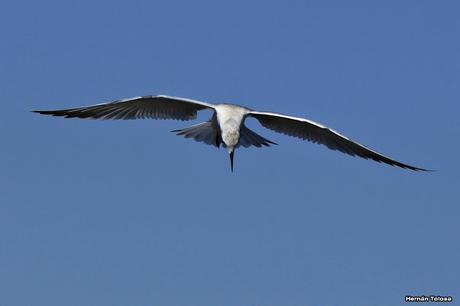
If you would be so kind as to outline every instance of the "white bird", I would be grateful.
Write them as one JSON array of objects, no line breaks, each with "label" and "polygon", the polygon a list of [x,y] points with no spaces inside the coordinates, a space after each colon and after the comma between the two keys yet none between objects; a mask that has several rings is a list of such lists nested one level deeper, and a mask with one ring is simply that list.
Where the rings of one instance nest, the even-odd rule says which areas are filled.
[{"label": "white bird", "polygon": [[142,119],[146,118],[157,119],[191,120],[196,118],[198,110],[210,109],[214,111],[213,115],[210,120],[190,127],[171,131],[188,138],[192,138],[197,141],[216,146],[218,148],[222,145],[227,148],[230,156],[231,169],[233,173],[233,160],[235,149],[241,146],[246,147],[254,146],[259,147],[277,144],[257,134],[245,126],[244,122],[247,117],[254,117],[266,128],[284,134],[324,145],[333,150],[337,150],[350,155],[385,163],[394,166],[417,171],[430,171],[426,169],[416,167],[396,161],[352,140],[345,136],[323,125],[307,119],[290,116],[272,112],[262,112],[238,105],[224,103],[214,104],[183,98],[161,95],[136,97],[107,103],[68,109],[54,110],[34,110],[33,112],[46,115],[61,116],[68,118],[118,119]]}]

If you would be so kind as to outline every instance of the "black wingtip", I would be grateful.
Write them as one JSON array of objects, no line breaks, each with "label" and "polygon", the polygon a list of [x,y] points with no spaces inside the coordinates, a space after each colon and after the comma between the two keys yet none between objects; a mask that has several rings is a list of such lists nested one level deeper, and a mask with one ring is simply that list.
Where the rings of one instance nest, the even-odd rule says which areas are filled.
[{"label": "black wingtip", "polygon": [[57,116],[59,115],[55,112],[57,111],[53,111],[37,110],[30,110],[30,112],[35,113],[37,113],[43,115],[50,115]]},{"label": "black wingtip", "polygon": [[413,170],[417,172],[435,172],[438,170],[429,169],[419,168],[411,169],[410,167],[410,170]]},{"label": "black wingtip", "polygon": [[[430,169],[421,168],[413,166],[410,165],[397,162],[398,163],[391,163],[390,165],[392,166],[401,168],[405,170],[410,170],[416,172],[436,172],[436,170]],[[377,162],[381,162],[383,161],[379,161]]]},{"label": "black wingtip", "polygon": [[421,168],[413,166],[410,165],[397,162],[390,165],[400,167],[407,170],[411,170],[415,172],[435,172],[436,170]]}]

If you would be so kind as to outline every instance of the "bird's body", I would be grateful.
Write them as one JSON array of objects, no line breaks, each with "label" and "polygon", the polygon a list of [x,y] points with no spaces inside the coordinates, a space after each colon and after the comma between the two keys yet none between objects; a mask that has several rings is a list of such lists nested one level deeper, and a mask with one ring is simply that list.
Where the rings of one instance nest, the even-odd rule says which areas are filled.
[{"label": "bird's body", "polygon": [[246,147],[254,146],[256,147],[269,146],[275,143],[257,134],[245,126],[244,122],[247,117],[252,117],[256,119],[265,127],[280,133],[299,138],[324,145],[333,150],[337,150],[347,154],[386,163],[390,165],[417,171],[425,171],[427,170],[396,161],[362,145],[323,125],[307,119],[270,112],[259,112],[239,105],[226,103],[214,104],[183,98],[167,96],[144,96],[84,107],[68,109],[45,111],[33,111],[41,114],[57,116],[63,116],[68,118],[119,119],[142,119],[146,118],[157,119],[191,120],[196,118],[198,110],[209,109],[214,111],[212,118],[208,121],[186,128],[172,131],[187,138],[192,138],[197,141],[218,147],[222,145],[228,149],[230,156],[231,168],[233,172],[233,158],[235,149],[241,146]]},{"label": "bird's body", "polygon": [[217,119],[221,133],[222,140],[226,147],[231,148],[235,147],[238,143],[240,138],[240,128],[243,123],[246,116],[250,111],[249,109],[233,104],[216,104],[215,109],[217,115]]}]

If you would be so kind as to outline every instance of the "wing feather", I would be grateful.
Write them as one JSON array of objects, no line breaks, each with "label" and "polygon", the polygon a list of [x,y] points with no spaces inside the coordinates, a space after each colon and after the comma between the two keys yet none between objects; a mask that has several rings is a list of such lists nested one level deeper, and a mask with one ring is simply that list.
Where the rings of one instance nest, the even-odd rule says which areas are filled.
[{"label": "wing feather", "polygon": [[198,111],[208,108],[214,109],[214,105],[209,103],[188,99],[168,96],[163,96],[145,96],[115,101],[108,103],[67,109],[53,110],[34,110],[33,112],[46,115],[58,116],[62,116],[66,118],[81,118],[104,119],[124,120],[133,119],[167,119],[182,120],[182,121],[195,119]]},{"label": "wing feather", "polygon": [[257,119],[264,127],[280,133],[327,146],[329,149],[336,150],[354,156],[358,156],[365,159],[371,159],[378,162],[382,162],[390,165],[412,170],[417,171],[429,171],[429,170],[405,164],[390,158],[354,141],[343,135],[323,125],[307,119],[289,116],[277,113],[251,111],[248,115]]}]

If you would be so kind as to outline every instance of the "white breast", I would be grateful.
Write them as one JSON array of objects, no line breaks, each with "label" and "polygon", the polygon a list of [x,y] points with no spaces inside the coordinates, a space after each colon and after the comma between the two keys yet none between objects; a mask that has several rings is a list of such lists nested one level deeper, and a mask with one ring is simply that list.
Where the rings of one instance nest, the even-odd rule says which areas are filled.
[{"label": "white breast", "polygon": [[239,135],[240,127],[243,121],[245,115],[248,111],[248,109],[236,105],[226,104],[220,104],[216,106],[217,118],[220,126],[222,139],[226,146],[231,148],[237,144],[239,140]]}]

